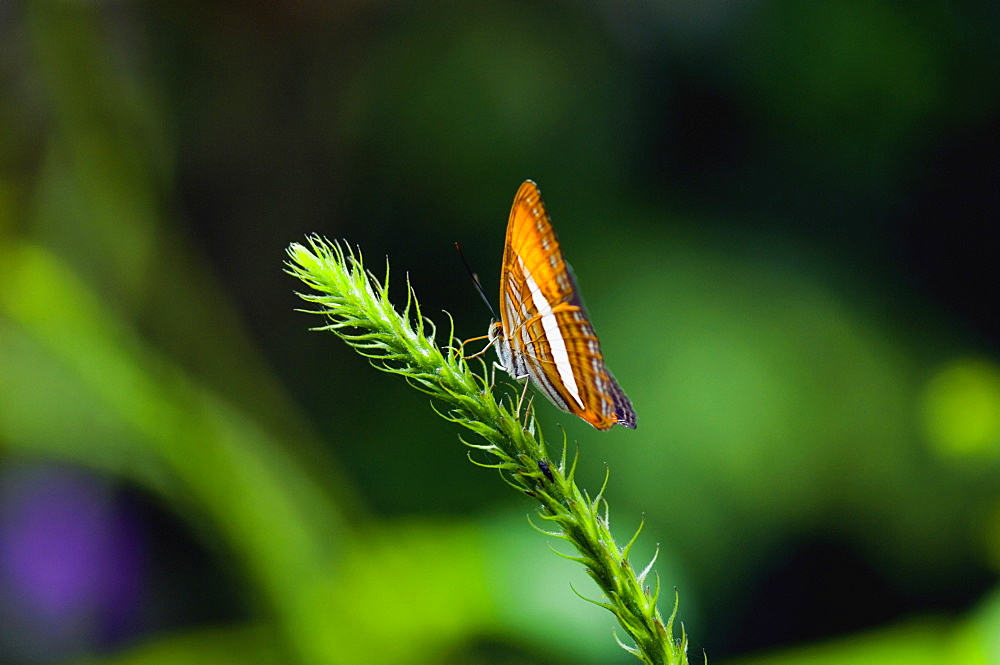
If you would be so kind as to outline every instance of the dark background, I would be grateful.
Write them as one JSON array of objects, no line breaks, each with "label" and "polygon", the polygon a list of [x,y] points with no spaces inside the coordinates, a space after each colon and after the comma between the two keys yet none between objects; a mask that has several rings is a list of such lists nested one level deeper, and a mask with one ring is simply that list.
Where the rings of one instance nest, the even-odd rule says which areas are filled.
[{"label": "dark background", "polygon": [[120,663],[635,663],[614,644],[611,618],[571,593],[598,594],[580,569],[554,556],[523,518],[534,509],[491,472],[470,465],[455,430],[399,379],[375,371],[300,309],[297,281],[282,272],[286,246],[315,233],[356,243],[379,276],[388,257],[398,302],[408,275],[429,318],[466,338],[484,334],[490,320],[451,245],[457,240],[494,299],[507,213],[520,181],[537,180],[612,367],[638,412],[638,430],[599,433],[546,404],[538,410],[553,442],[562,428],[581,455],[580,483],[595,492],[608,465],[612,522],[623,543],[645,514],[637,562],[660,548],[661,610],[668,614],[675,586],[695,661],[703,648],[714,662],[993,662],[1000,611],[994,590],[1000,555],[1000,226],[1000,11],[996,3],[752,2],[34,2],[0,7],[0,663],[97,662]]}]

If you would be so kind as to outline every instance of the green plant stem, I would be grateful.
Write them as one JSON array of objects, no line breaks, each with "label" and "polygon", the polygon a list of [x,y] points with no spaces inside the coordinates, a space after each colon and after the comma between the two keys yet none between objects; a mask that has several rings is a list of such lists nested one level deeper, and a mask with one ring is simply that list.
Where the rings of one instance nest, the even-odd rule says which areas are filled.
[{"label": "green plant stem", "polygon": [[[435,344],[435,325],[422,316],[413,289],[407,283],[406,304],[399,313],[388,299],[388,265],[382,282],[364,268],[361,253],[314,236],[309,238],[306,245],[295,243],[289,247],[288,271],[317,293],[300,294],[302,298],[321,307],[318,311],[329,319],[321,328],[335,333],[382,370],[403,376],[413,386],[439,400],[444,408],[434,407],[441,416],[477,434],[475,441],[460,437],[470,449],[469,457],[476,465],[498,469],[506,483],[540,503],[540,518],[554,527],[544,533],[571,543],[577,555],[560,555],[583,564],[604,595],[603,600],[589,600],[613,612],[633,644],[618,643],[648,665],[686,665],[687,637],[681,625],[679,640],[672,637],[677,604],[665,623],[656,607],[660,586],[657,575],[651,587],[645,584],[653,562],[637,573],[628,558],[642,526],[624,547],[617,545],[610,531],[607,503],[602,490],[593,498],[577,487],[574,478],[576,458],[567,459],[565,437],[558,463],[550,459],[529,398],[522,401],[522,392],[507,392],[498,401],[485,362],[479,361],[484,373],[473,372],[450,331],[444,349]],[[472,458],[475,451],[490,456],[486,463]]]}]

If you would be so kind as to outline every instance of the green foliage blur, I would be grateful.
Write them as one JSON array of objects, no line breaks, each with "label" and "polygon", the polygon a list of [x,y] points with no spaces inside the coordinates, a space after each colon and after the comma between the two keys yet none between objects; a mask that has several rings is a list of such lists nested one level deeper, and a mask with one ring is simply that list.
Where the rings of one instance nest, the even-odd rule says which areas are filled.
[{"label": "green foliage blur", "polygon": [[525,519],[532,506],[492,473],[471,465],[453,427],[435,416],[422,395],[370,367],[300,309],[297,281],[282,273],[285,247],[313,232],[358,244],[373,267],[388,255],[398,295],[408,274],[427,316],[444,327],[449,311],[461,339],[485,334],[490,318],[451,246],[457,240],[493,297],[509,205],[522,179],[538,181],[612,368],[638,410],[638,430],[601,433],[546,404],[538,410],[553,440],[561,427],[581,452],[580,484],[597,491],[607,465],[612,523],[625,539],[645,514],[639,557],[661,550],[656,568],[666,589],[677,587],[691,645],[715,663],[1000,663],[1000,194],[1000,12],[995,3],[755,2],[122,2],[39,0],[0,7],[0,663],[320,663],[634,663],[615,643],[613,618],[575,596],[595,591],[584,571],[554,555]]}]

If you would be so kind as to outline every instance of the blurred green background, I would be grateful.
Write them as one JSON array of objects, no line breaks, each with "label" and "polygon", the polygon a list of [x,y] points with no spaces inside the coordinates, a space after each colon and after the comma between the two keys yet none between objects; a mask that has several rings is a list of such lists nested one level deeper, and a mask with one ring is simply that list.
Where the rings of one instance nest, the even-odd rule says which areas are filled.
[{"label": "blurred green background", "polygon": [[397,295],[408,273],[428,316],[443,325],[450,311],[460,338],[484,334],[490,321],[451,245],[458,240],[493,297],[509,205],[522,179],[538,181],[616,375],[635,403],[640,428],[601,433],[545,404],[539,411],[553,440],[561,426],[582,451],[581,485],[596,491],[607,463],[613,522],[624,539],[646,514],[640,556],[662,549],[657,567],[666,590],[677,587],[695,661],[705,649],[714,663],[1000,663],[1000,261],[1000,10],[997,3],[753,2],[294,2],[10,2],[0,10],[0,663],[444,663],[635,663],[614,644],[611,618],[572,593],[597,594],[580,567],[554,556],[525,518],[534,508],[493,473],[470,465],[454,431],[403,381],[374,371],[306,314],[282,265],[286,245],[314,232],[358,244],[375,269],[389,256]]}]

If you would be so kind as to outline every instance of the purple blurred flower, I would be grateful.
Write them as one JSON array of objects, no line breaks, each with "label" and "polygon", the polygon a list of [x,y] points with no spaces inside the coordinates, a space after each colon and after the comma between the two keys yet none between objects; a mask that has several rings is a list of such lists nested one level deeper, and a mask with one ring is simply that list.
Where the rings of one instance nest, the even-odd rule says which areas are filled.
[{"label": "purple blurred flower", "polygon": [[89,652],[126,633],[137,605],[144,568],[136,525],[118,508],[106,483],[98,477],[74,468],[24,464],[7,468],[0,476],[0,658],[12,656],[31,661],[48,661]]}]

